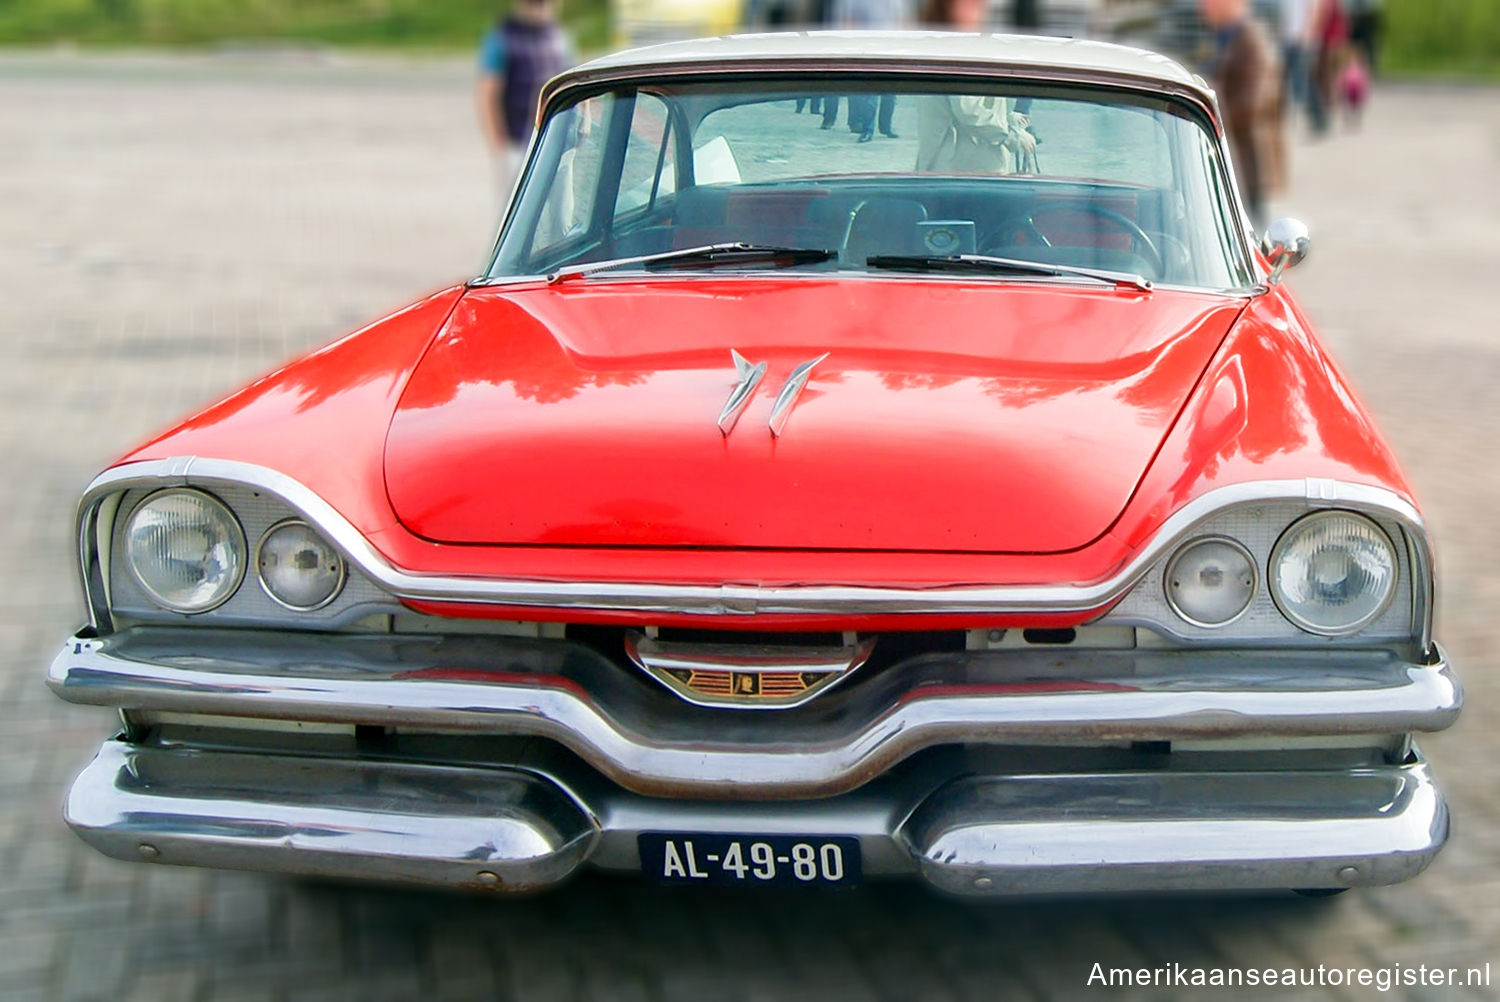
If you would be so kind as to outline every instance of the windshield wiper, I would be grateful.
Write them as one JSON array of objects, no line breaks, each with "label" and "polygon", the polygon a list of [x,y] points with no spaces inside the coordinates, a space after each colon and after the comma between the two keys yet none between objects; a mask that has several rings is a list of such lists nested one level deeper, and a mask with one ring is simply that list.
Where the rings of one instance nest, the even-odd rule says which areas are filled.
[{"label": "windshield wiper", "polygon": [[995,274],[1019,274],[1085,278],[1116,285],[1126,285],[1149,293],[1153,288],[1153,282],[1139,274],[1053,264],[985,255],[964,254],[952,256],[924,255],[881,255],[868,257],[866,265],[873,269],[916,272],[943,271]]},{"label": "windshield wiper", "polygon": [[586,263],[556,270],[547,276],[548,283],[553,284],[610,270],[638,265],[648,271],[674,268],[714,267],[737,264],[769,264],[780,267],[789,267],[826,262],[835,258],[838,252],[825,249],[787,247],[739,242],[725,242],[641,256]]}]

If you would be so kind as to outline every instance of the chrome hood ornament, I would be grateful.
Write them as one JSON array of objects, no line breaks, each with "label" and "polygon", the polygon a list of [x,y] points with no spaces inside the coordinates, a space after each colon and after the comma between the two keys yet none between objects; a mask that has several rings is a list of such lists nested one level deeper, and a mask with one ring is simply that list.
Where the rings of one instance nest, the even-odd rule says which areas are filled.
[{"label": "chrome hood ornament", "polygon": [[750,400],[756,388],[766,373],[768,364],[763,361],[753,365],[736,350],[731,349],[731,355],[736,371],[737,381],[718,418],[717,424],[723,436],[727,437],[732,431],[740,416]]},{"label": "chrome hood ornament", "polygon": [[830,356],[826,351],[823,355],[798,365],[791,373],[776,399],[769,422],[770,431],[774,437],[780,437],[792,410],[805,387],[814,368]]}]

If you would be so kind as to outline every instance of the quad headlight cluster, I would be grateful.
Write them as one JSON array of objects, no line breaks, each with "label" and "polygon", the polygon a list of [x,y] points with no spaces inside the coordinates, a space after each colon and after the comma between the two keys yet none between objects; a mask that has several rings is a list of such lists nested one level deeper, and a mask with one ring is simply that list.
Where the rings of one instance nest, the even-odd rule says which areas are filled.
[{"label": "quad headlight cluster", "polygon": [[[1332,637],[1354,634],[1375,621],[1388,608],[1396,590],[1398,562],[1396,550],[1388,535],[1372,520],[1353,512],[1330,510],[1308,515],[1291,524],[1272,548],[1266,574],[1272,600],[1285,618],[1304,632]],[[1166,567],[1164,586],[1168,603],[1181,619],[1197,627],[1215,628],[1231,624],[1249,610],[1259,589],[1260,569],[1250,552],[1240,543],[1222,536],[1193,539],[1178,549]]]},{"label": "quad headlight cluster", "polygon": [[[251,555],[243,527],[227,506],[209,494],[198,490],[173,488],[156,492],[140,503],[130,515],[125,526],[124,555],[130,573],[152,602],[167,610],[183,614],[197,614],[219,608],[237,592],[248,571]],[[292,611],[312,611],[330,604],[342,590],[348,572],[342,556],[311,526],[296,518],[273,524],[259,539],[252,554],[259,585],[272,600]]]}]

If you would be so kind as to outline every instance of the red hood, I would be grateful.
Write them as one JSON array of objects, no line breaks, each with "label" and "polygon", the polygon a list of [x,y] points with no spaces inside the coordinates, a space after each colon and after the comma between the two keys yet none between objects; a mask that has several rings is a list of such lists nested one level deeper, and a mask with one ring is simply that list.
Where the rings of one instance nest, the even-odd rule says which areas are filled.
[{"label": "red hood", "polygon": [[[1118,517],[1241,307],[1241,301],[1189,293],[911,280],[607,281],[476,291],[466,296],[413,375],[391,425],[385,459],[387,489],[396,515],[409,530],[430,540],[454,543],[860,549],[1042,553],[1076,549],[1098,538]],[[735,380],[730,349],[770,368],[730,437],[715,422]],[[772,401],[794,367],[824,353],[779,440],[767,430]]]}]

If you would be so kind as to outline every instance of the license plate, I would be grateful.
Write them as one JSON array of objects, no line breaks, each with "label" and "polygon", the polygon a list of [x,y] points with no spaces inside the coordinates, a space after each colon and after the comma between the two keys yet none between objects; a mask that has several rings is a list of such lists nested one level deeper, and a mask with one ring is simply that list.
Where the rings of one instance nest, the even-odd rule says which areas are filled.
[{"label": "license plate", "polygon": [[730,886],[828,886],[849,887],[858,884],[862,872],[858,839],[845,837],[724,835],[714,834],[641,833],[637,839],[644,873],[667,882]]}]

